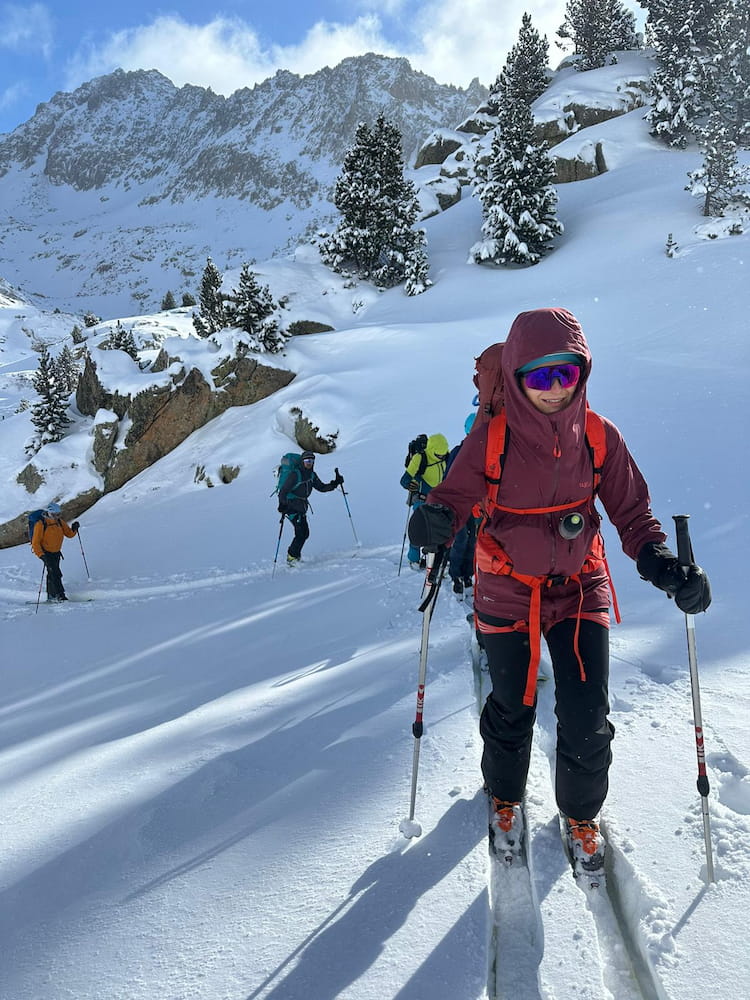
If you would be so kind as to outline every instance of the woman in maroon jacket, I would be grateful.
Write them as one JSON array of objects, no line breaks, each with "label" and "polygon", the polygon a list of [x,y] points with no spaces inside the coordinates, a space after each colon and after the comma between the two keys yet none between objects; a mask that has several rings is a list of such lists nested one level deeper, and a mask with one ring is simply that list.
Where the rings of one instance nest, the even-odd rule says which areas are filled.
[{"label": "woman in maroon jacket", "polygon": [[[519,852],[523,834],[522,800],[526,784],[535,712],[539,633],[545,637],[554,671],[558,723],[556,793],[574,863],[592,872],[603,865],[604,844],[595,821],[607,793],[613,727],[608,718],[608,635],[611,594],[594,499],[595,490],[641,576],[675,597],[680,609],[690,614],[707,609],[711,599],[706,573],[694,565],[686,575],[665,543],[666,536],[651,511],[647,486],[616,425],[601,417],[587,418],[586,387],[592,360],[580,323],[567,310],[556,308],[523,312],[513,322],[502,355],[507,433],[496,500],[488,505],[487,444],[492,424],[477,426],[467,438],[445,481],[430,492],[429,502],[413,513],[408,529],[411,543],[430,549],[449,542],[477,503],[484,503],[489,517],[478,540],[475,603],[476,626],[487,654],[493,687],[479,721],[484,744],[482,768],[490,801],[490,840],[494,850],[509,861]],[[596,474],[586,431],[593,418],[599,430],[605,460]]]}]

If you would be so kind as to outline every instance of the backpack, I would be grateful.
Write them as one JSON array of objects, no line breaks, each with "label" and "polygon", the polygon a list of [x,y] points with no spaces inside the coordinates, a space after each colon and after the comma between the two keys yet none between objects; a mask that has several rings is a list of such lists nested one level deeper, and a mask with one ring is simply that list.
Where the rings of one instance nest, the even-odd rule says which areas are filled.
[{"label": "backpack", "polygon": [[427,463],[425,451],[429,437],[425,434],[419,434],[416,438],[409,442],[407,453],[403,466],[407,467],[414,456],[419,453],[422,457],[417,475],[422,476]]},{"label": "backpack", "polygon": [[302,455],[298,453],[285,453],[281,459],[277,471],[277,484],[274,492],[280,494],[283,490],[287,493],[293,493],[302,480]]},{"label": "backpack", "polygon": [[30,512],[28,515],[28,539],[30,543],[33,538],[34,529],[37,522],[43,519],[47,512],[45,509],[38,509]]},{"label": "backpack", "polygon": [[500,342],[486,348],[475,360],[475,374],[472,380],[478,391],[477,396],[478,408],[476,418],[471,429],[478,427],[490,421],[492,417],[501,411],[504,401],[504,382],[501,365],[504,343]]}]

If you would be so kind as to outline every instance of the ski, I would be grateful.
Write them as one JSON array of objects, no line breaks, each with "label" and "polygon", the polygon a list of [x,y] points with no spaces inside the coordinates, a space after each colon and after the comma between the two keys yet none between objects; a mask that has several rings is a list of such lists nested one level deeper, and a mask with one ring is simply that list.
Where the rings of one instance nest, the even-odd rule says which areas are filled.
[{"label": "ski", "polygon": [[[527,847],[525,810],[520,806],[523,832],[511,851],[497,850],[495,839],[490,835],[489,846],[490,865],[489,894],[491,915],[487,991],[489,1000],[516,1000],[520,997],[536,997],[537,972],[543,953],[543,930],[529,866]],[[488,807],[491,811],[491,801],[488,796]]]},{"label": "ski", "polygon": [[86,603],[94,601],[94,598],[90,597],[76,597],[68,596],[65,601],[32,600],[28,600],[23,603],[30,605],[60,607],[66,604],[73,603]]}]

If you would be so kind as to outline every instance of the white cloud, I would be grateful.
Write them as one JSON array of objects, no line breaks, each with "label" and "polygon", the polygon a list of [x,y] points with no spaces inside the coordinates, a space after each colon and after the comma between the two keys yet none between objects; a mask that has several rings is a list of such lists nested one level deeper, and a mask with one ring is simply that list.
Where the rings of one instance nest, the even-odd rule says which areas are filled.
[{"label": "white cloud", "polygon": [[27,6],[12,4],[4,4],[0,10],[0,46],[12,50],[41,52],[45,58],[51,54],[54,35],[52,17],[47,7],[42,4],[35,3]]},{"label": "white cloud", "polygon": [[372,16],[362,16],[349,25],[321,22],[315,24],[298,44],[287,46],[263,46],[256,31],[249,25],[237,19],[217,18],[204,25],[192,25],[175,16],[162,16],[145,26],[116,32],[101,46],[95,47],[89,43],[72,58],[68,66],[66,86],[74,87],[87,80],[119,67],[126,70],[157,69],[179,86],[189,83],[212,88],[215,92],[227,95],[238,89],[262,81],[281,68],[300,74],[311,73],[326,65],[335,65],[344,58],[373,50],[390,54],[398,54],[382,37],[378,20]]},{"label": "white cloud", "polygon": [[459,4],[446,0],[433,0],[422,5],[414,25],[418,43],[409,57],[412,64],[440,81],[465,86],[476,76],[485,84],[491,84],[502,68],[509,50],[517,40],[523,14],[528,11],[531,15],[533,25],[541,35],[546,35],[550,46],[550,62],[554,66],[561,52],[554,46],[555,33],[564,18],[564,4],[558,0],[539,0],[531,6],[527,0],[505,0],[500,11],[496,0],[464,0]]},{"label": "white cloud", "polygon": [[0,91],[0,109],[5,109],[10,108],[17,104],[28,92],[28,85],[18,82]]},{"label": "white cloud", "polygon": [[[554,66],[563,55],[555,44],[555,34],[563,19],[565,0],[538,0],[532,7],[527,0],[504,0],[500,13],[495,0],[393,0],[378,4],[378,14],[372,11],[372,0],[359,0],[360,15],[348,24],[320,21],[311,26],[298,43],[284,46],[263,42],[254,27],[239,18],[217,17],[203,25],[190,24],[177,16],[160,16],[147,25],[112,33],[103,44],[85,43],[68,63],[66,87],[70,88],[115,69],[157,69],[179,86],[189,83],[206,87],[225,95],[264,80],[282,68],[302,76],[339,63],[342,59],[372,51],[392,56],[406,56],[414,67],[442,82],[466,87],[474,76],[487,85],[493,83],[518,35],[523,13],[529,9],[534,26],[550,42],[550,62]],[[627,0],[628,5],[641,12],[634,0]]]}]

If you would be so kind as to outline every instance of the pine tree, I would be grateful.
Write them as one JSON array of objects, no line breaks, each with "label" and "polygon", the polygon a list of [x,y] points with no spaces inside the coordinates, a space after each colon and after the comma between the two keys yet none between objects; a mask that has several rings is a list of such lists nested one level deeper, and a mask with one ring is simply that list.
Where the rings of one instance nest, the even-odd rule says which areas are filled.
[{"label": "pine tree", "polygon": [[[320,251],[323,262],[337,272],[354,271],[361,278],[373,281],[378,287],[392,287],[404,281],[408,270],[424,272],[426,261],[424,233],[412,229],[420,211],[415,186],[403,176],[404,167],[400,131],[381,114],[372,129],[365,123],[360,123],[356,131],[354,143],[344,158],[343,169],[335,185],[334,202],[342,217],[337,229],[321,243]],[[408,263],[413,255],[417,256],[418,262]]]},{"label": "pine tree", "polygon": [[173,293],[169,289],[162,300],[160,307],[161,311],[168,311],[176,308],[176,302]]},{"label": "pine tree", "polygon": [[750,147],[750,4],[745,0],[726,0],[716,18],[714,28],[714,49],[716,53],[715,108],[721,111],[732,138],[739,146]]},{"label": "pine tree", "polygon": [[61,440],[67,427],[71,423],[67,413],[67,398],[69,393],[65,390],[56,361],[51,356],[46,345],[41,348],[39,366],[32,380],[33,387],[40,398],[31,408],[31,421],[36,431],[28,450],[31,454],[37,452],[43,445]]},{"label": "pine tree", "polygon": [[182,307],[191,307],[196,305],[196,301],[194,297],[188,292],[184,292],[182,296],[181,303]]},{"label": "pine tree", "polygon": [[424,230],[420,229],[415,231],[416,240],[406,260],[405,285],[405,294],[412,296],[420,294],[433,284],[429,276],[429,264],[426,251],[426,241],[424,237]]},{"label": "pine tree", "polygon": [[483,239],[470,249],[470,259],[476,262],[491,261],[500,264],[536,264],[548,252],[550,241],[564,230],[556,216],[557,194],[552,184],[554,167],[544,147],[536,144],[533,115],[528,105],[521,101],[515,101],[500,108],[500,123],[493,136],[490,159],[474,191],[482,202],[484,221],[482,227]]},{"label": "pine tree", "polygon": [[576,62],[576,69],[584,71],[600,67],[612,61],[612,52],[638,48],[634,14],[618,0],[567,0],[565,19],[557,33],[563,40],[573,42],[575,54],[580,57]]},{"label": "pine tree", "polygon": [[741,201],[750,208],[750,195],[744,191],[744,186],[750,184],[750,168],[743,168],[738,163],[736,146],[720,112],[714,110],[709,117],[708,122],[701,135],[704,154],[702,167],[688,173],[689,183],[685,188],[693,194],[703,198],[702,215],[707,216],[720,216],[731,202]]},{"label": "pine tree", "polygon": [[115,328],[107,340],[106,345],[107,349],[122,350],[130,356],[133,360],[138,361],[138,351],[133,334],[131,329],[124,329],[119,319],[117,320]]},{"label": "pine tree", "polygon": [[500,103],[512,100],[521,100],[530,105],[545,91],[548,85],[548,53],[549,47],[546,36],[542,37],[532,25],[531,16],[524,12],[517,42],[510,51],[503,69],[491,89],[487,102],[492,113],[498,114]]},{"label": "pine tree", "polygon": [[277,353],[282,350],[287,339],[280,329],[274,315],[277,307],[268,287],[260,284],[255,274],[246,262],[242,268],[239,280],[239,287],[225,299],[225,308],[229,322],[250,335],[246,347],[253,352],[267,351],[271,353]]},{"label": "pine tree", "polygon": [[57,372],[60,380],[62,390],[67,397],[76,387],[78,382],[78,371],[71,351],[66,343],[56,359]]},{"label": "pine tree", "polygon": [[199,315],[193,315],[193,324],[199,336],[205,338],[228,325],[223,297],[221,293],[222,277],[209,256],[202,276],[199,294]]},{"label": "pine tree", "polygon": [[690,138],[700,126],[710,100],[712,71],[709,58],[700,50],[694,35],[694,0],[659,0],[658,4],[652,0],[649,13],[649,37],[657,53],[657,67],[651,79],[651,106],[646,118],[651,125],[652,134],[671,146],[685,148]]}]

